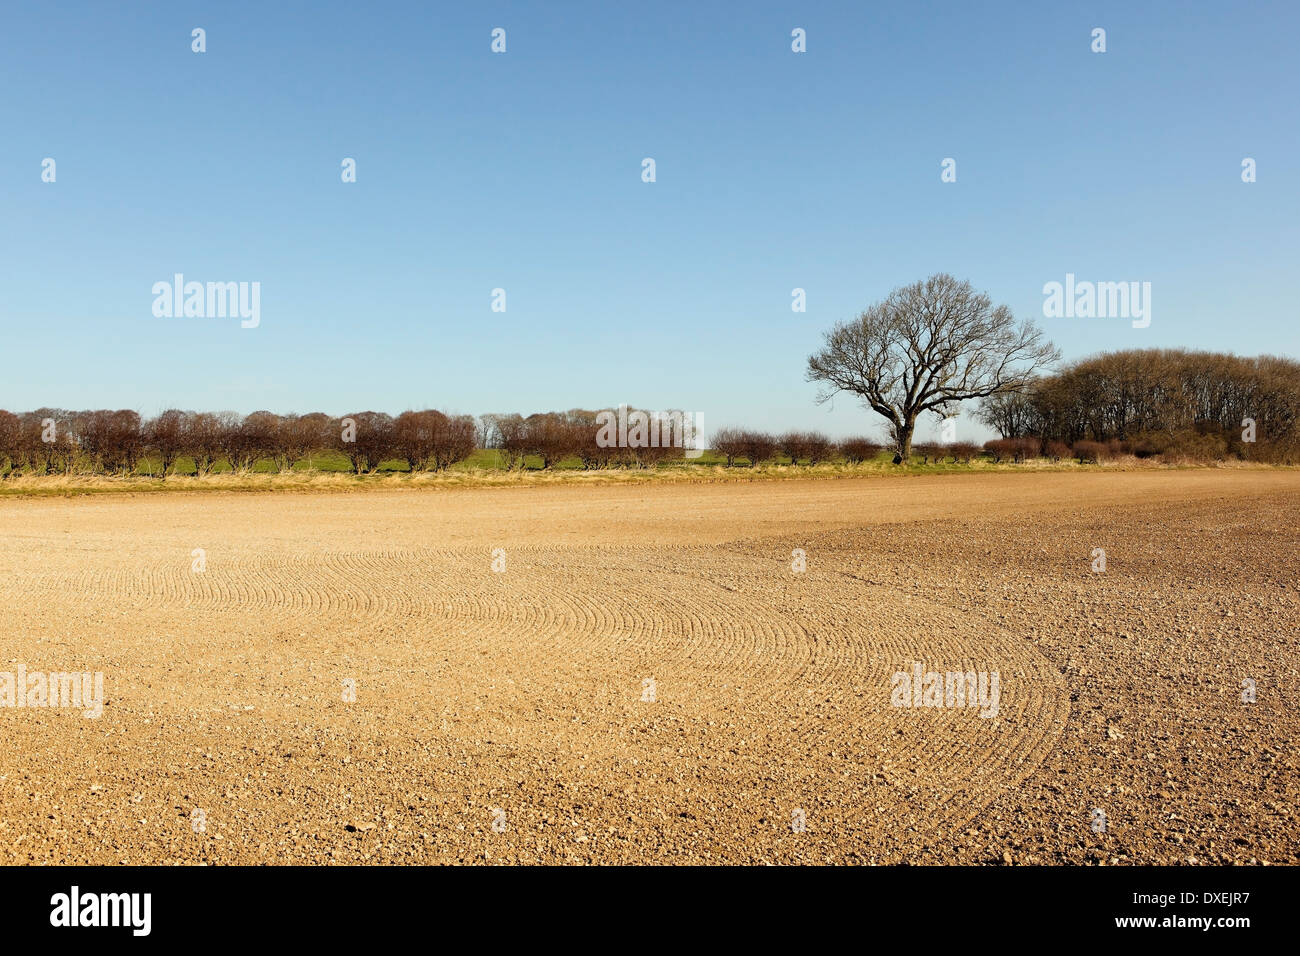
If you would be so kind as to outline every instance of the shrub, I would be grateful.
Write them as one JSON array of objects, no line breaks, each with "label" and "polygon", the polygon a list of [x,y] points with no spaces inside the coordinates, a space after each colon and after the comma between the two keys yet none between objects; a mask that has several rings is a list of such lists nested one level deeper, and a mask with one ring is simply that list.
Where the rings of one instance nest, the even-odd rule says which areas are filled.
[{"label": "shrub", "polygon": [[946,452],[946,446],[939,443],[919,443],[913,446],[913,451],[921,456],[923,464],[928,464],[932,457],[936,463],[941,461]]},{"label": "shrub", "polygon": [[146,438],[149,444],[158,454],[161,460],[161,474],[164,478],[173,468],[176,460],[185,450],[185,437],[188,417],[185,412],[175,409],[168,409],[147,423],[145,427]]},{"label": "shrub", "polygon": [[227,461],[232,471],[237,472],[248,470],[251,466],[250,452],[247,433],[243,430],[243,418],[234,412],[227,411],[216,414],[217,430],[220,453]]},{"label": "shrub", "polygon": [[456,463],[469,458],[476,448],[477,426],[472,416],[466,415],[451,416],[435,411],[431,411],[434,423],[432,450],[432,463],[435,471],[441,471]]},{"label": "shrub", "polygon": [[867,438],[860,437],[846,439],[839,444],[839,453],[851,464],[856,464],[872,460],[878,456],[882,447],[877,443]]},{"label": "shrub", "polygon": [[524,443],[526,453],[534,454],[542,459],[543,469],[549,469],[571,455],[576,454],[578,443],[574,432],[563,415],[556,413],[539,413],[530,416],[524,420]]},{"label": "shrub", "polygon": [[1071,456],[1071,451],[1070,446],[1063,442],[1052,440],[1045,443],[1045,455],[1056,463],[1063,458],[1067,458]]},{"label": "shrub", "polygon": [[522,468],[528,440],[527,429],[523,417],[517,413],[511,414],[498,414],[487,416],[497,446],[500,450],[507,470],[512,471],[517,468]]},{"label": "shrub", "polygon": [[223,424],[214,413],[200,412],[187,417],[185,424],[184,443],[187,452],[195,462],[195,475],[202,476],[210,473],[221,454],[223,438]]},{"label": "shrub", "polygon": [[1008,459],[1018,463],[1039,455],[1041,451],[1042,443],[1038,437],[1028,437],[995,439],[986,442],[984,448],[992,454],[995,463]]},{"label": "shrub", "polygon": [[107,472],[133,472],[142,455],[145,444],[145,436],[139,414],[129,410],[112,411],[96,410],[82,413],[76,416],[77,444],[90,460],[92,473],[102,468]]},{"label": "shrub", "polygon": [[242,453],[246,463],[245,467],[249,470],[262,458],[277,458],[278,438],[281,425],[280,416],[268,411],[254,411],[244,418],[240,428],[242,439]]},{"label": "shrub", "polygon": [[414,472],[425,469],[433,456],[434,434],[439,425],[437,419],[446,418],[441,413],[433,410],[417,411],[408,410],[398,415],[393,424],[393,438],[395,454],[406,462],[410,471]]},{"label": "shrub", "polygon": [[19,466],[23,457],[21,420],[11,412],[0,410],[0,465],[4,467],[0,471],[0,478],[6,477]]},{"label": "shrub", "polygon": [[579,458],[584,470],[596,470],[612,466],[615,462],[620,451],[616,443],[608,443],[607,436],[602,437],[602,432],[607,430],[599,420],[600,413],[583,409],[572,409],[565,413],[565,419],[572,434],[572,441],[574,452]]},{"label": "shrub", "polygon": [[1001,438],[986,441],[983,448],[992,455],[994,463],[1000,463],[1006,458],[1015,458],[1018,446],[1016,439]]},{"label": "shrub", "polygon": [[354,427],[346,430],[340,427],[335,448],[347,455],[355,473],[374,473],[382,462],[398,455],[394,434],[394,419],[384,412],[365,411],[343,416],[352,421]]},{"label": "shrub", "polygon": [[1107,446],[1097,441],[1082,440],[1075,443],[1072,450],[1073,456],[1077,458],[1080,464],[1089,463],[1100,463],[1108,454]]},{"label": "shrub", "polygon": [[968,463],[980,453],[980,447],[974,443],[968,442],[953,442],[947,448],[948,454],[952,456],[954,462]]},{"label": "shrub", "polygon": [[314,451],[333,447],[334,435],[339,427],[334,419],[320,411],[301,415],[290,414],[282,417],[277,435],[277,455],[284,469],[291,470],[297,462],[306,459],[310,463],[310,456]]},{"label": "shrub", "polygon": [[804,437],[806,456],[810,465],[814,465],[829,458],[834,452],[835,445],[825,434],[818,432],[807,432]]},{"label": "shrub", "polygon": [[1042,442],[1040,438],[1033,436],[1026,436],[1013,439],[1015,443],[1015,453],[1016,460],[1021,461],[1039,457],[1042,452]]},{"label": "shrub", "polygon": [[794,431],[783,434],[778,440],[780,451],[790,459],[792,464],[797,464],[802,459],[806,459],[809,465],[814,465],[828,457],[834,446],[832,442],[823,434],[816,432],[801,432]]},{"label": "shrub", "polygon": [[774,457],[778,450],[778,444],[775,438],[767,433],[753,430],[743,432],[743,456],[749,460],[751,468]]},{"label": "shrub", "polygon": [[1228,443],[1223,435],[1201,430],[1185,430],[1175,434],[1164,452],[1165,456],[1172,459],[1198,462],[1221,460],[1228,456]]},{"label": "shrub", "polygon": [[713,437],[713,447],[716,452],[724,456],[728,467],[733,466],[736,459],[744,456],[745,448],[745,434],[742,429],[731,427],[727,427],[717,431]]},{"label": "shrub", "polygon": [[781,453],[790,458],[790,464],[797,464],[801,458],[807,457],[807,448],[805,434],[801,432],[792,431],[783,434],[777,440],[778,446]]},{"label": "shrub", "polygon": [[1259,441],[1248,455],[1255,460],[1283,464],[1295,464],[1300,463],[1300,438],[1285,438],[1275,441]]},{"label": "shrub", "polygon": [[679,460],[684,458],[684,449],[680,447],[656,445],[637,447],[626,449],[630,453],[628,459],[635,467],[643,469],[651,469],[663,462],[673,460]]}]

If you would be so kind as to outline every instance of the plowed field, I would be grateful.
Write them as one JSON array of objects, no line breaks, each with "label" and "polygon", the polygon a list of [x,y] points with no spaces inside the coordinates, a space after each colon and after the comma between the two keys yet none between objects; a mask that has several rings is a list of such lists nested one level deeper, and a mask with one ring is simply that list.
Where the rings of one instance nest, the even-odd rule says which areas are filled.
[{"label": "plowed field", "polygon": [[[316,494],[175,494],[0,502],[0,672],[103,672],[105,703],[98,719],[71,708],[0,706],[0,863],[350,863],[529,862],[1300,863],[1300,771],[1292,742],[1300,730],[1300,471],[1189,471],[993,474],[701,485],[569,486]],[[996,714],[962,706],[895,707],[894,674],[924,671],[998,674]]]}]

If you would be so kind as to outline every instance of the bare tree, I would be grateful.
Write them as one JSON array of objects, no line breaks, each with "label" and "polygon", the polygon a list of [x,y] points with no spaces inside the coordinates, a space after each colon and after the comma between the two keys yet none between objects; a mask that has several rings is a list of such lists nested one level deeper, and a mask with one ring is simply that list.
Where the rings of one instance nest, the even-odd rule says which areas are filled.
[{"label": "bare tree", "polygon": [[23,446],[21,422],[17,415],[5,410],[0,410],[0,462],[4,467],[0,474],[0,478],[8,477],[21,463],[23,456]]},{"label": "bare tree", "polygon": [[715,451],[725,457],[727,467],[733,467],[736,458],[743,457],[745,451],[745,433],[742,429],[734,427],[726,427],[718,430],[713,437],[712,444]]},{"label": "bare tree", "polygon": [[791,459],[791,464],[798,464],[799,460],[806,459],[811,466],[827,458],[834,446],[830,439],[820,432],[790,431],[777,438],[781,452]]},{"label": "bare tree", "polygon": [[528,429],[522,416],[516,412],[511,414],[495,414],[483,416],[491,421],[496,443],[501,452],[506,469],[510,471],[522,466],[528,442]]},{"label": "bare tree", "polygon": [[922,464],[928,464],[932,457],[936,464],[941,463],[947,452],[947,448],[944,444],[936,442],[924,442],[914,445],[914,451],[922,457]]},{"label": "bare tree", "polygon": [[77,438],[80,448],[90,460],[92,473],[102,467],[106,473],[133,473],[144,451],[145,437],[140,416],[132,410],[94,410],[75,415]]},{"label": "bare tree", "polygon": [[33,474],[44,475],[54,471],[71,470],[71,461],[75,455],[76,445],[72,438],[71,413],[49,408],[42,408],[21,415],[21,447],[26,466]]},{"label": "bare tree", "polygon": [[109,463],[112,470],[128,474],[134,473],[144,453],[146,438],[141,417],[138,413],[132,410],[120,410],[109,414],[109,442],[108,451]]},{"label": "bare tree", "polygon": [[584,470],[593,470],[608,467],[616,460],[619,451],[618,447],[602,445],[599,439],[601,429],[597,422],[600,412],[584,409],[571,409],[564,413],[565,424],[570,433],[570,441],[575,453],[580,459]]},{"label": "bare tree", "polygon": [[301,415],[286,415],[281,420],[279,431],[279,453],[282,457],[284,470],[291,471],[297,462],[307,458],[310,467],[310,457],[312,452],[333,446],[336,429],[336,420],[320,411]]},{"label": "bare tree", "polygon": [[829,437],[819,432],[810,432],[805,434],[805,446],[809,464],[814,465],[831,457],[835,449],[835,445]]},{"label": "bare tree", "polygon": [[986,397],[982,402],[976,416],[981,423],[996,430],[1005,438],[1014,438],[1021,437],[1029,433],[1034,423],[1034,405],[1032,393],[1033,382],[1028,389],[1002,392]]},{"label": "bare tree", "polygon": [[808,457],[807,435],[799,431],[790,431],[779,436],[777,440],[781,453],[789,457],[792,465],[796,465],[801,458]]},{"label": "bare tree", "polygon": [[233,410],[216,413],[221,455],[227,460],[232,472],[236,473],[245,470],[246,452],[247,443],[243,427],[243,417]]},{"label": "bare tree", "polygon": [[476,448],[488,449],[494,447],[494,443],[497,439],[494,415],[485,414],[478,417],[475,422],[476,426],[475,438]]},{"label": "bare tree", "polygon": [[954,442],[947,445],[947,453],[952,456],[954,463],[968,463],[974,458],[980,454],[980,446],[973,442]]},{"label": "bare tree", "polygon": [[443,470],[458,462],[469,458],[476,448],[477,429],[474,417],[467,415],[457,415],[451,416],[432,410],[433,432],[432,459],[435,470]]},{"label": "bare tree", "polygon": [[77,413],[74,417],[75,426],[80,448],[89,463],[91,473],[96,474],[104,465],[110,442],[110,417],[112,413],[107,410],[90,410]]},{"label": "bare tree", "polygon": [[186,423],[185,438],[186,450],[193,460],[196,476],[204,476],[211,472],[217,459],[221,456],[225,431],[222,421],[215,413],[200,412],[189,416]]},{"label": "bare tree", "polygon": [[276,460],[277,467],[281,466],[281,460],[277,452],[279,431],[281,423],[280,416],[269,411],[262,410],[253,412],[244,418],[240,428],[241,437],[240,450],[244,470],[252,470],[260,459],[270,457]]},{"label": "bare tree", "polygon": [[450,416],[438,410],[429,409],[421,411],[405,411],[393,421],[393,446],[395,454],[407,462],[410,471],[432,470],[439,471],[469,457],[475,449],[479,432],[478,425],[471,415]]},{"label": "bare tree", "polygon": [[186,413],[177,409],[167,409],[147,424],[146,431],[148,442],[161,458],[161,476],[166,477],[173,467],[178,456],[184,452],[187,421]]},{"label": "bare tree", "polygon": [[1036,372],[1060,359],[1060,352],[1042,337],[1042,331],[1027,321],[1018,325],[1008,306],[994,306],[987,294],[975,292],[971,285],[945,273],[894,290],[884,301],[871,306],[855,320],[839,324],[826,333],[824,349],[808,358],[807,380],[824,384],[817,401],[824,403],[843,390],[859,396],[863,404],[887,420],[901,460],[908,461],[917,420],[926,410],[945,417],[957,402],[1028,388]]},{"label": "bare tree", "polygon": [[396,455],[406,461],[410,472],[425,470],[433,457],[441,420],[445,420],[445,416],[440,412],[432,410],[416,411],[409,410],[398,415],[393,424],[393,440]]},{"label": "bare tree", "polygon": [[349,456],[355,474],[376,472],[382,462],[396,455],[394,435],[394,419],[386,413],[370,411],[351,413],[345,418],[351,420],[354,427],[347,431],[340,430],[336,448]]},{"label": "bare tree", "polygon": [[544,469],[549,469],[577,451],[574,432],[562,414],[556,413],[537,413],[524,420],[527,452],[538,455],[542,460]]},{"label": "bare tree", "polygon": [[768,433],[755,430],[746,430],[743,434],[742,444],[744,457],[748,459],[752,468],[772,458],[778,453],[778,444],[776,438]]}]

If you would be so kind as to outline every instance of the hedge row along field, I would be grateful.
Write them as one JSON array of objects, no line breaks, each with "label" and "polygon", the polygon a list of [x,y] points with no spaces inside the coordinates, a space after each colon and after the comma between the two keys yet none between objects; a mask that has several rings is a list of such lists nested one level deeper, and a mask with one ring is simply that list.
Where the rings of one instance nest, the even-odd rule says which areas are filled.
[{"label": "hedge row along field", "polygon": [[[16,415],[0,409],[0,480],[25,476],[84,475],[161,478],[170,475],[204,476],[221,473],[349,472],[354,474],[442,472],[453,467],[496,471],[654,469],[662,465],[693,465],[729,467],[901,464],[897,451],[865,436],[836,441],[819,432],[791,432],[779,436],[751,429],[719,429],[709,450],[696,459],[686,459],[681,448],[599,448],[591,437],[595,432],[575,423],[595,414],[588,412],[546,413],[529,416],[449,416],[436,411],[410,412],[394,417],[372,411],[336,418],[320,413],[298,415],[167,412],[146,421],[133,411],[69,412],[47,408]],[[1190,463],[1235,457],[1250,459],[1250,454],[1206,456],[1203,445],[1193,454],[1177,449],[1155,450],[1150,441],[1080,440],[1072,444],[1030,436],[985,442],[917,443],[911,450],[910,465],[1019,464],[1036,458],[1051,462],[1106,463],[1158,457],[1169,463]],[[1222,449],[1227,442],[1219,439],[1212,447]]]},{"label": "hedge row along field", "polygon": [[[479,466],[516,470],[576,464],[584,470],[649,467],[688,460],[682,447],[604,447],[598,412],[580,409],[532,414],[460,415],[429,409],[398,414],[364,411],[336,418],[321,412],[302,414],[166,411],[146,421],[134,410],[73,411],[45,408],[18,414],[0,410],[0,476],[64,474],[151,475],[338,469],[340,460],[356,475],[381,471],[438,472],[474,458]],[[1110,353],[1077,362],[1052,375],[1030,378],[1020,387],[983,398],[976,417],[1004,436],[979,446],[970,442],[910,443],[910,433],[888,446],[894,462],[966,464],[985,456],[995,464],[1039,458],[1095,463],[1131,457],[1176,461],[1251,460],[1282,463],[1300,462],[1300,362],[1276,357],[1241,358],[1225,354],[1152,349]],[[701,463],[814,465],[832,460],[854,465],[876,459],[885,449],[868,436],[835,441],[815,430],[780,434],[729,426],[712,436],[713,454],[698,459]]]}]

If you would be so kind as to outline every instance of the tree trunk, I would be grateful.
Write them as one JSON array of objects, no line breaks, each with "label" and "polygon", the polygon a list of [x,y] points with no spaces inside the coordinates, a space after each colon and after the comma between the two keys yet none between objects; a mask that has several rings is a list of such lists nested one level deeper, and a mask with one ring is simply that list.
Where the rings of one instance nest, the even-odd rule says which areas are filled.
[{"label": "tree trunk", "polygon": [[897,426],[898,448],[898,452],[902,459],[902,463],[906,464],[910,461],[913,435],[915,427],[915,420],[905,422],[901,425]]}]

